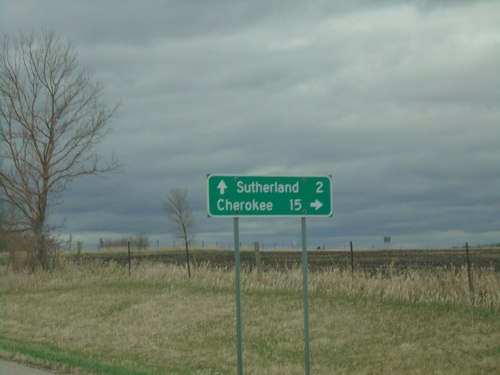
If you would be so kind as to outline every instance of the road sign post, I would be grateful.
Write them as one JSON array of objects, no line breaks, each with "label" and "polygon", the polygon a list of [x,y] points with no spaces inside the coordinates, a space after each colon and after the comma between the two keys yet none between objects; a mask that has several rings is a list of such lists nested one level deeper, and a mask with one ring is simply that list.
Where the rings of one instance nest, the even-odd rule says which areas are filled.
[{"label": "road sign post", "polygon": [[236,301],[237,339],[237,346],[238,368],[238,375],[243,375],[242,345],[242,333],[241,310],[241,298],[240,265],[240,259],[239,236],[239,220],[237,216],[233,220],[234,237],[235,249],[235,267]]},{"label": "road sign post", "polygon": [[304,313],[305,355],[305,365],[306,375],[310,375],[309,330],[308,299],[308,270],[306,232],[306,217],[313,216],[332,216],[332,189],[331,176],[261,176],[208,174],[207,179],[207,212],[210,217],[234,217],[234,225],[236,287],[238,375],[243,373],[242,357],[242,338],[240,276],[239,221],[240,216],[268,216],[301,217],[303,281]]},{"label": "road sign post", "polygon": [[303,279],[303,296],[304,304],[303,302],[304,310],[304,339],[305,347],[304,345],[305,355],[305,374],[308,375],[310,374],[310,357],[309,320],[308,293],[308,263],[307,256],[306,223],[306,218],[302,216],[301,221],[302,245],[302,257]]}]

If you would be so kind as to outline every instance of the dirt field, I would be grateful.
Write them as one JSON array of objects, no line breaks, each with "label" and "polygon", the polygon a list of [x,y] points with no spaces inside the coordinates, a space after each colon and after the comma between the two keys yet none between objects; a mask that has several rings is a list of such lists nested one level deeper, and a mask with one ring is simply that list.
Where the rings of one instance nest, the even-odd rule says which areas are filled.
[{"label": "dirt field", "polygon": [[[466,249],[431,249],[429,250],[361,250],[352,252],[355,269],[370,272],[385,271],[398,272],[404,272],[409,269],[423,269],[430,270],[440,268],[460,268],[467,265]],[[313,250],[308,252],[308,259],[309,269],[313,271],[337,267],[350,269],[352,265],[350,251]],[[302,256],[301,251],[271,251],[265,250],[259,252],[263,270],[272,269],[284,270],[301,266]],[[234,267],[234,252],[225,250],[197,250],[190,250],[190,263],[199,265],[204,264],[215,267]],[[500,273],[500,248],[482,248],[480,249],[469,249],[471,266],[475,268],[492,268]],[[165,250],[164,252],[133,254],[131,258],[133,262],[151,261],[169,264],[186,264],[186,254],[182,251]],[[127,253],[117,253],[112,255],[106,254],[98,254],[85,257],[85,261],[100,259],[105,262],[114,261],[121,264],[128,262]],[[256,264],[256,253],[252,251],[242,251],[240,256],[242,269],[253,269]]]}]

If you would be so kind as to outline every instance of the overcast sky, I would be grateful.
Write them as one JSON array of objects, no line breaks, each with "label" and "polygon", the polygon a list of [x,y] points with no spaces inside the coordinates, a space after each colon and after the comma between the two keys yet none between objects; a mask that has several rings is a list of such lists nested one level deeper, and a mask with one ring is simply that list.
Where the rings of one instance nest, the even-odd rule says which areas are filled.
[{"label": "overcast sky", "polygon": [[[113,132],[101,146],[104,157],[114,151],[123,166],[123,172],[103,178],[89,177],[72,182],[51,218],[55,223],[66,219],[67,228],[60,232],[89,247],[97,245],[99,238],[113,238],[140,233],[148,234],[151,245],[169,246],[174,243],[162,204],[172,188],[186,188],[197,219],[195,230],[197,244],[231,246],[233,239],[233,219],[207,217],[207,174],[296,175],[332,175],[333,187],[333,218],[307,218],[308,247],[345,248],[352,239],[355,247],[384,247],[383,236],[391,236],[392,248],[463,246],[500,242],[500,1],[361,1],[234,1],[216,0],[194,1],[97,1],[1,0],[0,27],[13,38],[21,31],[52,29],[75,44],[81,64],[88,64],[105,87],[105,99],[111,105],[121,100],[120,114],[112,122]],[[244,246],[258,240],[265,247],[301,245],[300,218],[240,218],[240,238]]]}]

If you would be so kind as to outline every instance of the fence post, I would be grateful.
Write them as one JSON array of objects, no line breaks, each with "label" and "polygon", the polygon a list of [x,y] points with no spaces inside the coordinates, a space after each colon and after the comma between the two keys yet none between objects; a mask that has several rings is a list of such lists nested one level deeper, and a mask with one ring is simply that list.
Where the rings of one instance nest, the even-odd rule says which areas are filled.
[{"label": "fence post", "polygon": [[77,243],[77,262],[79,268],[81,265],[81,243],[79,240]]},{"label": "fence post", "polygon": [[353,249],[353,245],[351,240],[350,242],[350,252],[351,264],[351,268],[353,274],[354,272],[354,262]]},{"label": "fence post", "polygon": [[256,262],[256,265],[259,278],[260,279],[262,273],[261,262],[259,247],[259,242],[254,242],[254,246]]},{"label": "fence post", "polygon": [[128,261],[129,273],[129,277],[131,273],[131,246],[130,241],[127,242],[128,248]]},{"label": "fence post", "polygon": [[473,287],[471,275],[471,264],[470,259],[468,246],[468,242],[466,242],[466,256],[467,268],[468,276],[469,290],[471,294],[473,291]]}]

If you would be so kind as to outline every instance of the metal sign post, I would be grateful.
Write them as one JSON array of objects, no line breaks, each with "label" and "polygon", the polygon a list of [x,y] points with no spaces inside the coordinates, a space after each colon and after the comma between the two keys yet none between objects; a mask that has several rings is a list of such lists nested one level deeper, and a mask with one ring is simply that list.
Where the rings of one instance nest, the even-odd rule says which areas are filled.
[{"label": "metal sign post", "polygon": [[238,375],[243,375],[242,350],[242,333],[241,310],[241,303],[240,270],[240,259],[239,236],[239,220],[236,216],[234,219],[234,232],[235,254],[235,272],[236,294],[237,336],[237,346],[238,368]]},{"label": "metal sign post", "polygon": [[239,216],[268,216],[301,217],[302,255],[304,312],[305,366],[305,374],[310,375],[309,322],[308,291],[308,271],[306,221],[306,216],[332,216],[332,189],[331,176],[259,176],[237,175],[209,175],[207,177],[207,212],[209,217],[234,217],[234,225],[235,267],[236,286],[237,342],[238,374],[243,375],[242,350],[241,288],[240,283],[240,261]]},{"label": "metal sign post", "polygon": [[305,349],[305,371],[306,375],[310,375],[310,365],[309,334],[309,319],[308,296],[308,265],[307,252],[306,229],[306,218],[302,216],[301,221],[302,245],[302,256],[303,278],[303,287],[304,309],[304,327]]}]

